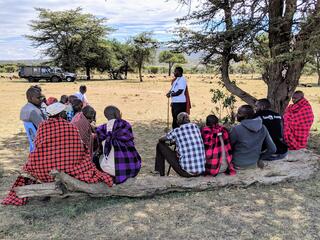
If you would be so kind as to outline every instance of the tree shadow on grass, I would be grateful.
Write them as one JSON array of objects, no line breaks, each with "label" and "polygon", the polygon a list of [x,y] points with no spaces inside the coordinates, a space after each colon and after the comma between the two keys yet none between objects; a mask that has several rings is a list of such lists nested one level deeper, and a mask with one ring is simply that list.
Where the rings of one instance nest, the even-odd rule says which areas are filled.
[{"label": "tree shadow on grass", "polygon": [[26,134],[24,132],[20,132],[12,136],[13,137],[6,138],[0,141],[0,147],[1,151],[0,160],[0,178],[1,176],[1,172],[3,176],[4,176],[11,173],[16,170],[19,170],[26,160],[27,157],[29,152],[29,145]]},{"label": "tree shadow on grass", "polygon": [[[207,236],[215,236],[222,239],[236,239],[240,237],[244,239],[269,239],[273,237],[302,239],[306,233],[308,239],[317,239],[319,227],[318,194],[320,185],[319,176],[306,182],[286,183],[269,186],[254,185],[249,188],[226,188],[212,192],[190,193],[173,193],[149,199],[133,199],[122,197],[101,198],[95,199],[88,197],[60,199],[53,199],[49,202],[33,200],[26,206],[21,208],[9,207],[1,211],[4,217],[8,216],[7,222],[0,232],[0,236],[22,237],[28,238],[30,230],[38,234],[48,234],[62,236],[72,236],[79,239],[92,237],[92,234],[97,237],[110,234],[114,238],[125,238],[129,236],[133,238],[155,238],[166,232],[165,238],[175,239],[185,236],[197,236],[197,238],[207,238]],[[146,123],[140,123],[136,122],[132,124],[137,148],[143,160],[143,167],[140,174],[148,174],[149,170],[153,169],[156,140],[164,133],[165,123],[160,121],[153,121]],[[216,225],[213,230],[211,221],[215,221]],[[179,231],[179,226],[183,226],[183,231]],[[140,231],[130,231],[136,228]],[[9,138],[6,143],[10,144]],[[121,231],[117,231],[120,227]]]},{"label": "tree shadow on grass", "polygon": [[320,154],[320,132],[318,131],[312,131],[309,138],[308,144],[308,148],[312,149],[316,154]]}]

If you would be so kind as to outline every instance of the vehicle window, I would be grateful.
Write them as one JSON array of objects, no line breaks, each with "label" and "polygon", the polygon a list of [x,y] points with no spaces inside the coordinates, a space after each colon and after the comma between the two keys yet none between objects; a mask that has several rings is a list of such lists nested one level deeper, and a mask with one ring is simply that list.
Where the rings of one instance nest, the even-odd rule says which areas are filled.
[{"label": "vehicle window", "polygon": [[49,73],[48,69],[46,68],[41,68],[41,72],[42,74],[46,74]]}]

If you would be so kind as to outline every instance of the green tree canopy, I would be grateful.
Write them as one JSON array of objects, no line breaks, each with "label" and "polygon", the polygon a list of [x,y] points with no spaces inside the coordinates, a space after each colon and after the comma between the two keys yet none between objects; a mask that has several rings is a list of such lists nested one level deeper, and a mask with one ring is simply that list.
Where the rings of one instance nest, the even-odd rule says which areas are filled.
[{"label": "green tree canopy", "polygon": [[33,20],[30,25],[34,34],[25,36],[32,41],[34,46],[41,49],[44,55],[50,57],[54,63],[69,71],[74,71],[80,67],[86,67],[88,76],[90,79],[90,69],[95,66],[95,60],[99,60],[99,54],[102,53],[101,48],[102,44],[101,42],[112,29],[105,26],[106,19],[96,17],[91,14],[83,13],[81,8],[64,11],[52,11],[47,9],[37,8],[39,14],[37,20]]},{"label": "green tree canopy", "polygon": [[144,65],[145,64],[151,62],[155,54],[158,45],[157,40],[153,39],[152,37],[152,33],[148,32],[143,32],[132,38],[130,46],[132,47],[132,57],[133,65],[138,68],[140,81],[142,82],[143,81],[142,76],[142,69]]},{"label": "green tree canopy", "polygon": [[256,98],[236,85],[230,78],[229,72],[230,62],[240,62],[247,53],[252,51],[252,46],[257,36],[265,33],[268,38],[267,43],[268,58],[264,65],[262,77],[268,88],[268,97],[274,110],[283,113],[290,99],[298,84],[309,50],[320,40],[320,0],[301,1],[297,0],[268,0],[264,1],[256,0],[241,1],[235,0],[209,0],[205,1],[199,0],[180,0],[178,1],[189,5],[194,1],[198,6],[193,8],[188,15],[177,21],[196,26],[192,29],[181,27],[178,31],[179,40],[173,42],[177,44],[177,50],[188,52],[200,52],[203,56],[203,62],[207,64],[218,64],[220,70],[223,83],[229,91],[251,105],[255,104]]},{"label": "green tree canopy", "polygon": [[174,51],[165,50],[165,51],[160,52],[159,57],[159,62],[162,63],[167,63],[169,66],[168,71],[168,75],[171,76],[172,67],[177,63],[179,64],[183,64],[187,63],[187,61],[183,54],[174,52]]}]

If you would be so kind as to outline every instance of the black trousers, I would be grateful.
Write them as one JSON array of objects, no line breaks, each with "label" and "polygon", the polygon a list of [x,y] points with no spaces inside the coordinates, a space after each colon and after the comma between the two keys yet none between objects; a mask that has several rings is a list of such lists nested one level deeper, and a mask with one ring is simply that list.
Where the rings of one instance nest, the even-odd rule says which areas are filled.
[{"label": "black trousers", "polygon": [[182,112],[186,112],[186,103],[172,103],[171,105],[172,115],[173,119],[172,126],[173,129],[178,128],[177,119],[178,114]]},{"label": "black trousers", "polygon": [[155,167],[155,171],[158,171],[160,174],[160,176],[165,176],[165,159],[169,163],[176,173],[182,177],[187,177],[187,178],[191,177],[195,177],[197,175],[192,175],[182,169],[179,163],[179,159],[177,156],[176,152],[171,149],[167,144],[163,142],[159,142],[157,145],[156,150]]}]

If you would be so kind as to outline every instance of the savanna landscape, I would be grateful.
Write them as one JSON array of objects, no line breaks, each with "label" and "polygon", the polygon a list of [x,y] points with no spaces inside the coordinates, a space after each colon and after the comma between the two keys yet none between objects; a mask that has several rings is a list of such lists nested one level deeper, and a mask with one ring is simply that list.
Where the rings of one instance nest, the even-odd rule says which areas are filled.
[{"label": "savanna landscape", "polygon": [[[46,98],[75,94],[81,85],[87,85],[86,95],[90,104],[97,112],[97,125],[107,123],[103,111],[106,106],[115,105],[121,110],[123,118],[132,124],[136,147],[142,158],[142,167],[138,176],[110,189],[105,190],[103,182],[99,186],[111,196],[103,197],[78,191],[68,195],[68,186],[61,181],[56,185],[52,183],[31,186],[51,186],[67,190],[67,194],[32,197],[26,206],[0,206],[0,239],[223,239],[261,239],[276,240],[299,239],[320,239],[320,109],[320,0],[250,0],[246,1],[230,0],[155,0],[151,1],[99,0],[9,1],[0,0],[0,110],[0,200],[4,199],[28,158],[29,145],[23,124],[19,117],[21,107],[27,103],[26,92],[31,85],[39,85]],[[315,117],[308,144],[308,150],[302,149],[290,153],[285,160],[265,163],[264,169],[239,170],[236,176],[219,175],[215,177],[180,178],[171,170],[171,177],[156,177],[154,171],[155,149],[159,139],[172,124],[168,96],[183,93],[183,88],[168,94],[173,78],[172,74],[178,66],[183,67],[191,98],[191,121],[202,126],[207,115],[214,113],[227,128],[235,124],[234,112],[243,104],[249,104],[252,119],[257,99],[266,98],[270,101],[271,109],[283,115],[293,95],[303,97],[302,92],[294,94],[296,90],[302,90],[307,100],[311,103]],[[34,96],[29,101],[37,100],[35,105],[39,105],[42,98],[39,90],[32,89]],[[114,194],[120,189],[130,191],[134,195]],[[152,188],[154,183],[164,183],[164,189]],[[57,158],[64,167],[67,160]],[[83,149],[77,134],[74,130],[74,136]],[[178,78],[182,72],[180,68],[174,75]],[[89,117],[86,121],[91,136]],[[91,190],[98,184],[85,186]],[[144,195],[139,195],[140,191],[152,192]],[[61,119],[64,126],[71,127]],[[311,113],[307,120],[312,119]]]},{"label": "savanna landscape", "polygon": [[[33,199],[24,207],[0,206],[0,239],[7,239],[175,239],[181,238],[188,239],[318,239],[320,235],[319,193],[320,187],[320,175],[316,174],[313,178],[306,181],[285,183],[277,185],[266,186],[254,185],[244,189],[232,187],[224,188],[219,190],[194,193],[177,193],[149,198],[132,199],[123,197],[103,198],[86,197],[61,199],[53,198],[49,200]],[[101,124],[107,122],[103,115],[103,110],[106,105],[113,104],[119,107],[125,120],[132,122],[137,148],[142,157],[143,165],[140,173],[141,177],[151,174],[154,165],[155,146],[159,137],[164,134],[167,115],[167,100],[165,94],[170,84],[170,78],[164,75],[144,75],[144,82],[140,83],[137,75],[131,74],[127,80],[119,81],[102,80],[100,76],[94,76],[95,80],[70,83],[39,83],[46,97],[54,96],[58,98],[63,94],[74,94],[82,83],[88,87],[88,100],[97,111],[97,123]],[[20,108],[26,102],[25,91],[31,84],[22,79],[13,79],[1,78],[1,112],[0,181],[1,190],[0,196],[1,200],[17,176],[17,172],[28,158],[28,142],[19,115]],[[192,104],[191,119],[199,121],[204,119],[215,107],[211,100],[210,89],[220,88],[218,76],[190,74],[186,76],[189,85]],[[311,102],[316,116],[310,145],[315,151],[319,150],[318,124],[320,88],[316,87],[316,76],[304,77],[301,82],[313,86],[300,88]],[[251,80],[251,75],[232,75],[239,85],[259,97],[264,97],[266,89],[262,80]],[[239,99],[236,106],[243,104]]]}]

